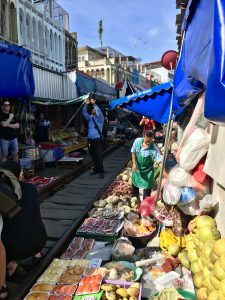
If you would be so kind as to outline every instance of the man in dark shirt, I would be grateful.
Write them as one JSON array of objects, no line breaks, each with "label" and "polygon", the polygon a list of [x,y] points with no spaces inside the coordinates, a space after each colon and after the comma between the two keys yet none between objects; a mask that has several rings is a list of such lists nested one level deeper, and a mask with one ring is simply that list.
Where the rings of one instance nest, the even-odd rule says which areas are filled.
[{"label": "man in dark shirt", "polygon": [[17,162],[18,160],[18,150],[17,131],[18,127],[19,129],[19,124],[15,119],[14,114],[10,113],[10,104],[8,100],[4,100],[1,104],[0,117],[0,143],[2,155],[2,162],[6,162],[8,157],[9,151],[12,155],[13,160]]}]

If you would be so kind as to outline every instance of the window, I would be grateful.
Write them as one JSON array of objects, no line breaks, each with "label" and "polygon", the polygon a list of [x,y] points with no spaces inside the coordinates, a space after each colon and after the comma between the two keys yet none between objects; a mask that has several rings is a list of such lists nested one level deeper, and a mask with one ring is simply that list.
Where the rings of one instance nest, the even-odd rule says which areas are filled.
[{"label": "window", "polygon": [[85,56],[82,56],[82,61],[85,61]]},{"label": "window", "polygon": [[78,56],[78,62],[81,62],[81,58],[82,57]]}]

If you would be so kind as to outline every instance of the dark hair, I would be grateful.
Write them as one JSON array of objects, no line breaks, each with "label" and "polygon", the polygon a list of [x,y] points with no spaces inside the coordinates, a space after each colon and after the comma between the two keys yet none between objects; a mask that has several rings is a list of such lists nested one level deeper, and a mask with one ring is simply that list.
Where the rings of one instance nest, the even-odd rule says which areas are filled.
[{"label": "dark hair", "polygon": [[46,117],[46,116],[44,112],[42,111],[41,110],[38,114],[39,119],[40,117],[40,115],[43,114],[45,119]]},{"label": "dark hair", "polygon": [[8,161],[5,162],[1,164],[1,168],[5,169],[11,172],[18,178],[22,170],[20,164],[16,162],[8,160]]},{"label": "dark hair", "polygon": [[149,138],[153,138],[154,136],[154,134],[152,130],[148,130],[144,133],[144,137],[145,136]]},{"label": "dark hair", "polygon": [[1,106],[6,102],[10,103],[10,101],[5,99],[1,101]]}]

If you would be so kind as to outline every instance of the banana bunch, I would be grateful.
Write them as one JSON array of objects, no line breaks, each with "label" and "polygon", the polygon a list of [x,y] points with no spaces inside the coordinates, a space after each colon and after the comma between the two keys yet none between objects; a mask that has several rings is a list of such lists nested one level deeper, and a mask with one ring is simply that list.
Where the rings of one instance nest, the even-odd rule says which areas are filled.
[{"label": "banana bunch", "polygon": [[160,248],[166,250],[168,250],[169,246],[176,243],[177,244],[181,247],[184,248],[185,246],[185,238],[183,237],[178,237],[174,235],[171,229],[167,228],[161,232],[160,235]]}]

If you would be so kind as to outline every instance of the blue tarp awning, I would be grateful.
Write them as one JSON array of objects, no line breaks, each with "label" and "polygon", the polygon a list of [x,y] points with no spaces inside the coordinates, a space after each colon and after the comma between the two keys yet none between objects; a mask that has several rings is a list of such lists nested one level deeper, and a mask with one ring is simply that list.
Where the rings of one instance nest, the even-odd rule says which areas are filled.
[{"label": "blue tarp awning", "polygon": [[225,0],[189,0],[188,8],[184,20],[182,28],[185,32],[185,37],[183,43],[182,51],[175,74],[174,83],[174,94],[180,104],[187,103],[188,99],[193,99],[193,96],[206,89],[205,102],[205,116],[209,119],[215,122],[225,122],[225,41],[224,37],[225,27]]},{"label": "blue tarp awning", "polygon": [[[143,91],[115,100],[110,103],[110,108],[115,108],[118,106],[125,108],[129,110],[137,113],[137,114],[145,116],[156,121],[160,123],[167,123],[168,121],[170,109],[172,93],[173,86],[171,82],[166,82],[168,83],[161,84],[153,87],[147,90]],[[173,111],[176,115],[180,109],[180,107],[176,101],[173,101]]]},{"label": "blue tarp awning", "polygon": [[31,52],[21,47],[4,42],[0,41],[0,46],[0,97],[5,98],[12,98],[29,97],[33,96],[35,88],[31,58]]}]

